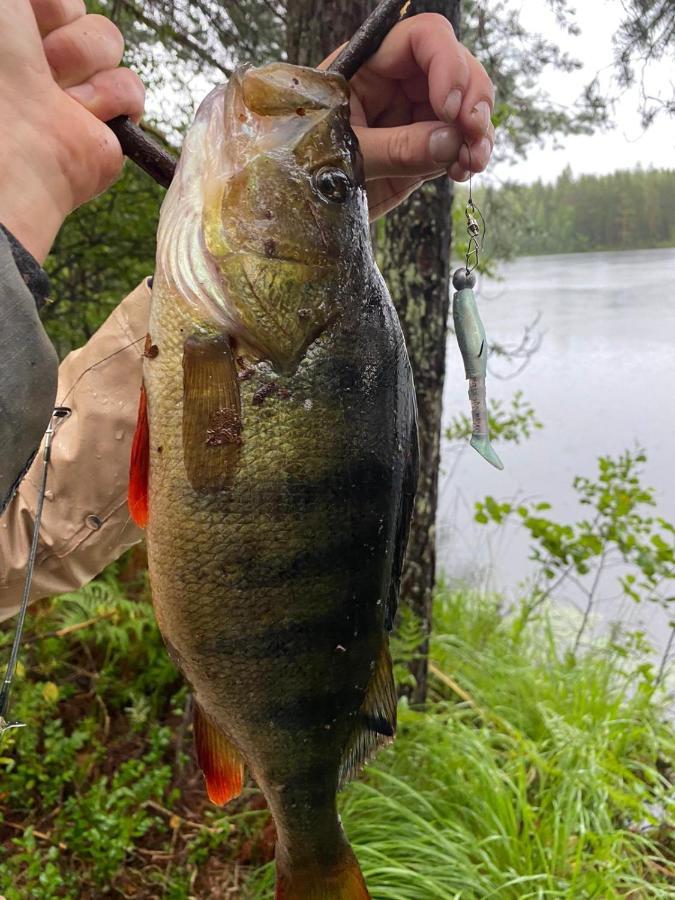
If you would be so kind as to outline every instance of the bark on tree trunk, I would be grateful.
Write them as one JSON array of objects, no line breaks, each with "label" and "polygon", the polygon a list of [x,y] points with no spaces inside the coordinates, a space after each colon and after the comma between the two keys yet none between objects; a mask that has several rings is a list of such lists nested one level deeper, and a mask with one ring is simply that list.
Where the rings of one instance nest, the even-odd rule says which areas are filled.
[{"label": "bark on tree trunk", "polygon": [[[451,237],[452,184],[445,177],[427,184],[385,219],[380,256],[383,272],[401,321],[414,374],[418,403],[420,442],[420,479],[402,586],[401,603],[410,607],[420,623],[424,637],[416,659],[410,664],[416,687],[409,692],[412,702],[423,703],[427,692],[428,650],[435,576],[435,530],[440,454],[441,416],[449,301],[449,252]],[[338,3],[333,0],[288,0],[286,21],[288,61],[303,65],[315,65],[342,42],[348,40],[374,6],[376,0],[354,0]],[[413,0],[411,13],[436,12],[445,15],[458,33],[461,0]]]},{"label": "bark on tree trunk", "polygon": [[315,66],[333,50],[349,39],[365,19],[375,5],[375,0],[344,0],[338,3],[334,0],[287,0],[286,9],[286,42],[288,61],[295,64],[310,66]]},{"label": "bark on tree trunk", "polygon": [[[427,690],[429,636],[431,629],[436,557],[435,523],[438,494],[442,403],[449,304],[449,255],[451,236],[452,183],[446,178],[440,178],[425,185],[385,218],[381,257],[382,269],[403,328],[414,375],[417,395],[420,445],[420,478],[401,591],[402,605],[407,605],[418,619],[424,638],[410,667],[416,683],[409,693],[412,702],[419,704],[425,702]],[[435,12],[446,15],[459,35],[460,0],[413,0],[411,13]]]}]

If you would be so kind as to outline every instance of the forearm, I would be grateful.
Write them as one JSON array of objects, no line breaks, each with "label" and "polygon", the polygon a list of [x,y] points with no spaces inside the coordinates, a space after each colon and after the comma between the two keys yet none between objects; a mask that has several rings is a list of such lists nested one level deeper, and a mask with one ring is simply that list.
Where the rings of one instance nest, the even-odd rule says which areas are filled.
[{"label": "forearm", "polygon": [[38,317],[36,304],[46,289],[46,278],[35,262],[16,243],[14,253],[6,235],[0,230],[0,391],[0,513],[39,445],[50,418],[56,393],[57,375],[57,357]]},{"label": "forearm", "polygon": [[[72,414],[59,425],[54,438],[31,600],[73,590],[88,582],[123,551],[141,539],[142,533],[132,524],[127,511],[128,462],[135,425],[142,372],[142,352],[149,314],[150,292],[145,283],[124,300],[84,348],[71,353],[60,367],[57,402],[72,409]],[[41,464],[38,456],[4,515],[0,532],[0,620],[13,614],[19,605],[32,532]]]}]

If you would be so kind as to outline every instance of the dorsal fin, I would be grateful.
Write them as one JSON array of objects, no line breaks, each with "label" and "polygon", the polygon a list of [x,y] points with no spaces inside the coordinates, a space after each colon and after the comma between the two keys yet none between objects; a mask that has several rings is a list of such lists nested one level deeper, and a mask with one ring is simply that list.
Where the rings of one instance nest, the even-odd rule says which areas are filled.
[{"label": "dorsal fin", "polygon": [[201,708],[199,704],[195,702],[193,721],[196,755],[198,763],[204,775],[209,800],[217,805],[223,805],[240,794],[243,786],[244,762],[238,751],[214,724]]},{"label": "dorsal fin", "polygon": [[141,388],[136,429],[134,435],[131,452],[128,497],[128,507],[133,520],[140,528],[146,528],[148,519],[148,490],[149,468],[149,430],[147,410],[147,398],[144,383]]},{"label": "dorsal fin", "polygon": [[340,787],[359,774],[363,766],[379,747],[390,743],[394,736],[396,727],[397,697],[387,636],[384,635],[379,655],[366,692],[352,735],[343,755],[340,771]]}]

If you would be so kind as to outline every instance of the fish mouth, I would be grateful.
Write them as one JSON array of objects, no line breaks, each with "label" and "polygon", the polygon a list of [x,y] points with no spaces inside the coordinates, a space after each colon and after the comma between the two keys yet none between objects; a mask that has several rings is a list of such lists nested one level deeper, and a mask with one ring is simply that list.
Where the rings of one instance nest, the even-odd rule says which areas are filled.
[{"label": "fish mouth", "polygon": [[307,261],[307,256],[303,259],[289,255],[272,252],[266,250],[261,251],[253,249],[234,251],[233,253],[228,255],[227,260],[240,259],[243,263],[246,259],[251,258],[261,262],[285,264],[301,270],[323,270],[329,272],[337,269],[337,262],[319,261]]},{"label": "fish mouth", "polygon": [[234,172],[247,162],[253,152],[273,152],[276,147],[291,145],[316,126],[317,121],[340,107],[349,107],[349,89],[345,80],[341,76],[315,69],[294,66],[286,63],[272,63],[259,67],[244,66],[237,68],[228,81],[224,101],[225,119],[238,124],[230,155],[231,168]]}]

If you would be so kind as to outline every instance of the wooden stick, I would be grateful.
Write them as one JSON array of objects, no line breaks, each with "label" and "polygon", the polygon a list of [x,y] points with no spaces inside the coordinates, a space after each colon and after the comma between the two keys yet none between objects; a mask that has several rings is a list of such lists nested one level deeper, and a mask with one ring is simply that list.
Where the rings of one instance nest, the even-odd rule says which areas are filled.
[{"label": "wooden stick", "polygon": [[328,68],[328,71],[342,75],[348,80],[352,78],[358,70],[378,49],[386,36],[393,27],[404,15],[403,9],[408,6],[409,0],[382,0],[359,28],[348,43]]},{"label": "wooden stick", "polygon": [[177,160],[157,143],[146,135],[141,128],[128,117],[123,115],[106,122],[118,139],[125,155],[148,174],[152,178],[163,187],[168,188],[175,172]]},{"label": "wooden stick", "polygon": [[[403,15],[402,11],[408,4],[409,0],[382,0],[368,17],[327,70],[342,75],[349,80],[370,56],[374,54],[390,30]],[[157,143],[146,135],[140,127],[127,117],[121,116],[107,122],[118,139],[125,155],[161,185],[168,188],[174,176],[177,160]]]}]

